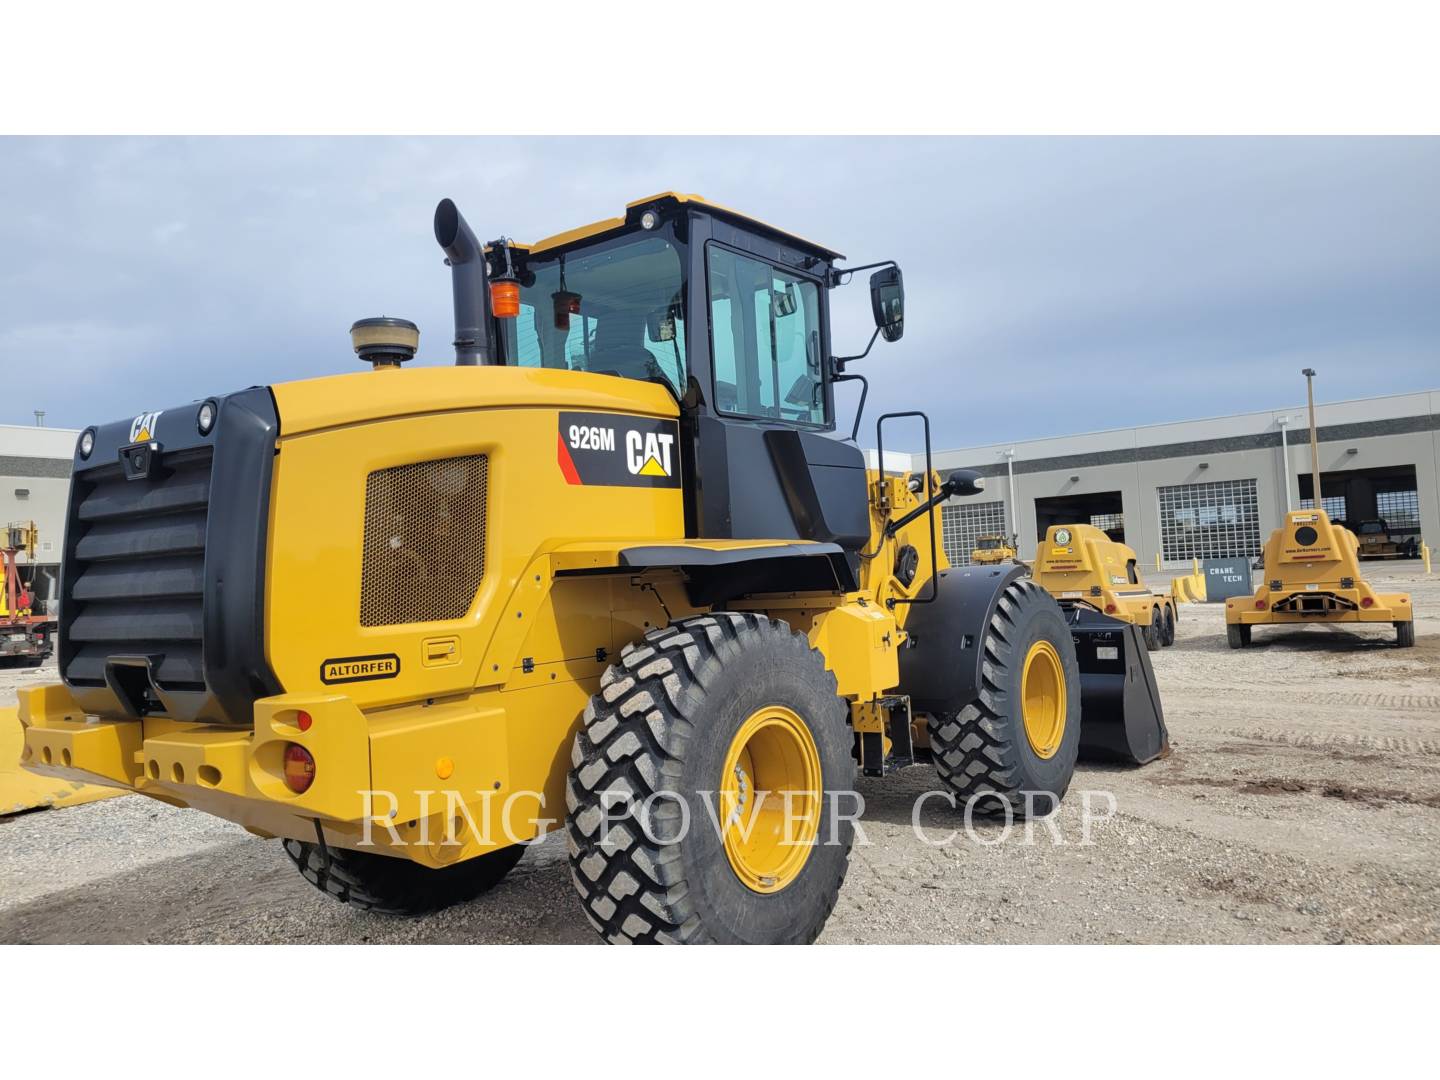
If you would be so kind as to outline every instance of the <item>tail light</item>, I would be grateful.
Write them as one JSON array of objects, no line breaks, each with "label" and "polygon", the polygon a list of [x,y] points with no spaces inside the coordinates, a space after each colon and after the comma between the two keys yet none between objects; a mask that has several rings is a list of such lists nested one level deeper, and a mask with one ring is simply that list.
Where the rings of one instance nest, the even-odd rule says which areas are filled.
[{"label": "tail light", "polygon": [[1116,604],[1112,603],[1107,603],[1104,610],[1106,614],[1110,614],[1112,615],[1116,613],[1118,609]]},{"label": "tail light", "polygon": [[283,772],[285,785],[295,794],[302,794],[312,785],[315,774],[315,761],[310,752],[304,747],[294,742],[286,745],[283,761],[284,768]]},{"label": "tail light", "polygon": [[1268,606],[1268,601],[1261,599],[1255,600],[1255,610],[1266,610]]},{"label": "tail light", "polygon": [[1364,596],[1360,602],[1362,607],[1367,609],[1373,606],[1374,602],[1373,598],[1369,596]]},{"label": "tail light", "polygon": [[491,283],[491,300],[492,314],[498,318],[511,318],[518,317],[520,310],[520,288],[517,282],[500,280]]}]

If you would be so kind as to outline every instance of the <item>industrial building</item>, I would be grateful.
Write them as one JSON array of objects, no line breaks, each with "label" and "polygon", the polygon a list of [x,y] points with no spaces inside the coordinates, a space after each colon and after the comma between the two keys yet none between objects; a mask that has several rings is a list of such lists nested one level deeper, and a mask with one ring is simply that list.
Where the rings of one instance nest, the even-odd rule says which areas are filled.
[{"label": "industrial building", "polygon": [[[933,463],[943,477],[958,468],[977,470],[988,479],[984,494],[952,500],[942,508],[944,545],[953,564],[966,564],[978,535],[1018,533],[1020,557],[1028,559],[1050,524],[1091,523],[1134,548],[1143,565],[1187,563],[1192,559],[1257,555],[1287,509],[1313,505],[1308,415],[1304,404],[1258,412],[936,452]],[[1355,527],[1362,521],[1385,519],[1392,535],[1435,544],[1440,536],[1440,390],[1316,405],[1322,504],[1332,517]]]},{"label": "industrial building", "polygon": [[48,608],[58,594],[58,575],[63,549],[63,538],[71,468],[78,431],[51,427],[0,425],[0,528],[13,523],[34,521],[39,532],[34,589],[41,608]]}]

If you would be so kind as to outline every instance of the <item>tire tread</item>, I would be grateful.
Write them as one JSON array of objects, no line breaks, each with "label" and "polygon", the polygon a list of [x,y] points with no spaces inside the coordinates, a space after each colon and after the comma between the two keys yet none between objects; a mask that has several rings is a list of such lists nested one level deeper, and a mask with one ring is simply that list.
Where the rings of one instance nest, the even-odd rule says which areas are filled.
[{"label": "tire tread", "polygon": [[[627,645],[602,677],[600,690],[588,704],[574,742],[571,769],[566,788],[566,830],[573,879],[587,918],[601,936],[611,943],[710,943],[715,939],[700,919],[684,879],[679,844],[650,841],[632,821],[600,837],[602,793],[625,792],[638,803],[661,791],[679,791],[682,768],[706,694],[727,662],[743,653],[745,644],[768,651],[789,650],[804,654],[823,666],[823,657],[785,623],[752,613],[715,612],[680,620],[648,632],[642,640]],[[813,942],[834,908],[837,886],[804,943]],[[667,820],[663,803],[656,803],[655,831],[663,842]],[[606,844],[623,827],[631,842]],[[825,676],[836,690],[834,675],[827,671]]]},{"label": "tire tread", "polygon": [[973,801],[974,813],[991,816],[1025,810],[1016,766],[1017,740],[1025,738],[1022,724],[1005,720],[1010,708],[1003,681],[1013,659],[1011,642],[1018,630],[1018,617],[1023,605],[1051,600],[1048,593],[1032,581],[1023,579],[1008,584],[998,601],[985,636],[980,686],[977,698],[952,717],[931,715],[928,723],[934,764],[941,781],[963,802]]}]

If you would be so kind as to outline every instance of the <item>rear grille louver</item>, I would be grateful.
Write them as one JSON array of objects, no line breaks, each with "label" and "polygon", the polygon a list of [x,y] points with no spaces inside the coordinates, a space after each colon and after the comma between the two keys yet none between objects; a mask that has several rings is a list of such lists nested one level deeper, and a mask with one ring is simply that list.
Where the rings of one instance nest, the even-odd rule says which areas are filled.
[{"label": "rear grille louver", "polygon": [[104,687],[107,659],[118,656],[146,656],[156,658],[155,682],[163,691],[204,691],[202,641],[206,535],[210,498],[212,450],[206,447],[165,455],[160,473],[152,481],[127,481],[119,464],[89,470],[79,478],[69,543],[71,567],[64,620],[71,645],[63,673],[68,684]]}]

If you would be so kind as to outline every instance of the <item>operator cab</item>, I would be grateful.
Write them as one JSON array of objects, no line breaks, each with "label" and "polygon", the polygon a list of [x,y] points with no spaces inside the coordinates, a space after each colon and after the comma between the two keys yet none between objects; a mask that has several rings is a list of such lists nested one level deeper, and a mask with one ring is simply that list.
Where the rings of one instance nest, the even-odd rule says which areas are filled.
[{"label": "operator cab", "polygon": [[[679,402],[688,535],[709,538],[809,540],[838,545],[853,566],[870,533],[864,457],[854,442],[836,439],[834,384],[847,359],[832,355],[828,292],[853,272],[835,267],[840,254],[694,196],[666,193],[629,204],[625,214],[527,245],[501,239],[470,255],[465,240],[474,238],[448,199],[436,211],[436,235],[456,271],[457,363],[492,363],[581,372],[661,383]],[[886,263],[871,288],[878,335],[897,341],[903,331],[903,289],[898,268]],[[477,287],[465,267],[481,262],[490,288]]]}]

